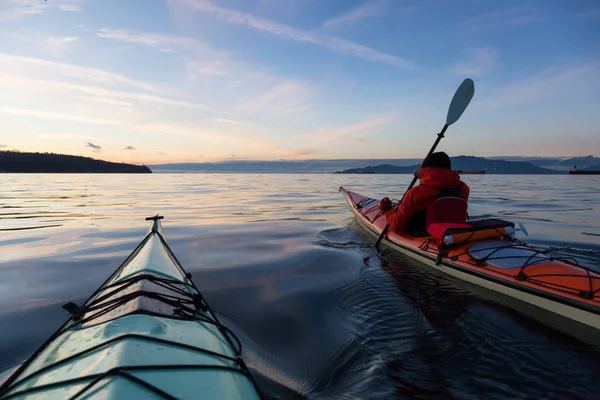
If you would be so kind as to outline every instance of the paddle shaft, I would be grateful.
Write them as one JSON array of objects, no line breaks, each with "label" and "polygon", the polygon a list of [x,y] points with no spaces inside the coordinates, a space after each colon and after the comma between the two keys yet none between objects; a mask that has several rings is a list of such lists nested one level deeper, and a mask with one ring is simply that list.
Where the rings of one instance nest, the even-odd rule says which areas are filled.
[{"label": "paddle shaft", "polygon": [[[449,125],[445,124],[441,132],[437,136],[437,138],[426,157],[427,158],[434,152],[442,138],[443,138],[446,131]],[[400,201],[397,205],[394,211],[399,207],[407,193],[415,184],[418,178],[414,176],[412,181],[407,189],[404,193]],[[377,249],[381,241],[389,229],[389,224],[386,224],[384,229],[378,238],[374,246]]]}]

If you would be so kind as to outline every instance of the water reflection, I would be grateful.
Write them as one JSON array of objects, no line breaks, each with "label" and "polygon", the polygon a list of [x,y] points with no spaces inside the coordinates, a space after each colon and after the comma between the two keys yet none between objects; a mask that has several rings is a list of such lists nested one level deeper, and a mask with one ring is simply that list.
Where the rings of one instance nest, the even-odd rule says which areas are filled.
[{"label": "water reflection", "polygon": [[[103,175],[5,175],[0,206],[0,326],[10,328],[0,330],[0,370],[33,352],[67,317],[60,304],[84,299],[110,274],[142,238],[148,227],[143,217],[159,213],[165,215],[164,228],[169,243],[215,311],[237,333],[244,345],[244,356],[269,398],[480,398],[484,392],[487,398],[592,398],[599,391],[600,352],[480,294],[476,289],[427,272],[414,261],[388,252],[388,264],[372,257],[369,246],[374,240],[356,224],[337,190],[340,184],[374,196],[400,197],[411,176],[156,174],[147,176]],[[600,183],[568,177],[480,176],[465,176],[471,189],[471,215],[503,215],[527,225],[531,244],[556,248],[590,266],[600,265]]]}]

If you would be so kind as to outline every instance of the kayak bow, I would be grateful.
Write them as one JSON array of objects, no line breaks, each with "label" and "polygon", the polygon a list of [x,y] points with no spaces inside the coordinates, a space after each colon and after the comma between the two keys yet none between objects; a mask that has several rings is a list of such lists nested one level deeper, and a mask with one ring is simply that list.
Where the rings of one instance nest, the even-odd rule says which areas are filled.
[{"label": "kayak bow", "polygon": [[[516,308],[522,311],[524,304],[533,317],[573,334],[573,329],[567,329],[564,322],[557,326],[541,315],[545,312],[563,317],[577,324],[575,337],[599,346],[600,341],[596,330],[600,329],[600,274],[577,264],[575,260],[552,257],[514,238],[514,224],[495,219],[489,220],[468,221],[472,229],[447,229],[437,243],[427,231],[412,235],[394,232],[388,233],[382,243],[429,266],[434,269],[500,294],[506,298],[515,299],[522,304]],[[357,221],[372,235],[379,236],[387,224],[377,206],[378,200],[352,192],[340,187],[340,191],[349,205]],[[594,328],[594,334],[590,335],[589,328]]]},{"label": "kayak bow", "polygon": [[0,399],[69,399],[94,397],[112,399],[132,398],[259,399],[261,395],[247,367],[241,357],[241,344],[235,335],[220,322],[168,246],[163,234],[159,216],[146,218],[153,221],[148,234],[123,263],[81,307],[69,302],[63,307],[73,315],[34,354],[9,377],[0,388]]}]

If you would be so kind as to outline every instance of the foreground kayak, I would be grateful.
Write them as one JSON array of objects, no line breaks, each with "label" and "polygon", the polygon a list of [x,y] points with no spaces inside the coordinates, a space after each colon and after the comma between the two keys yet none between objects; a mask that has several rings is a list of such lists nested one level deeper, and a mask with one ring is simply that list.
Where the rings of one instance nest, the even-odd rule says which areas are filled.
[{"label": "foreground kayak", "polygon": [[160,222],[161,216],[146,218],[153,221],[150,231],[134,251],[101,287],[80,307],[70,303],[63,307],[73,315],[60,329],[0,386],[0,399],[76,399],[91,398],[114,399],[259,399],[261,396],[249,371],[242,359],[240,342],[230,330],[221,324],[168,246],[164,238]]},{"label": "foreground kayak", "polygon": [[[468,221],[468,227],[442,229],[440,234],[425,232],[406,234],[389,232],[382,243],[422,262],[432,268],[501,294],[529,306],[528,311],[533,310],[534,318],[542,311],[564,317],[584,329],[578,337],[596,345],[599,335],[595,330],[600,328],[600,274],[578,265],[572,260],[553,258],[514,238],[514,224],[500,220]],[[344,196],[357,220],[373,237],[378,237],[386,225],[386,220],[377,207],[378,200],[349,191],[341,187],[340,191]]]}]

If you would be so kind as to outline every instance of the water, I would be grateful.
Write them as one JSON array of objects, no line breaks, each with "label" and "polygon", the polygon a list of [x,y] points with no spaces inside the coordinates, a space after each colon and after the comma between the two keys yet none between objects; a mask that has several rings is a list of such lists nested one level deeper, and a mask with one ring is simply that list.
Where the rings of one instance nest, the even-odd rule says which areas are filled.
[{"label": "water", "polygon": [[[545,398],[560,399],[593,399],[600,393],[600,350],[577,340],[496,303],[469,286],[446,277],[433,274],[417,262],[386,251],[390,265],[373,258],[368,246],[374,241],[357,225],[337,188],[342,186],[376,197],[400,197],[411,176],[329,175],[162,174],[142,175],[2,175],[0,211],[0,370],[17,364],[34,351],[67,318],[60,306],[69,301],[82,302],[119,264],[145,235],[148,225],[143,218],[158,213],[165,215],[164,230],[170,245],[220,318],[237,333],[244,345],[244,356],[268,398],[353,399],[359,398],[464,399]],[[471,189],[470,216],[496,216],[524,223],[530,234],[527,242],[545,248],[552,247],[592,267],[600,266],[600,177],[564,176],[489,176],[464,176]]]}]

